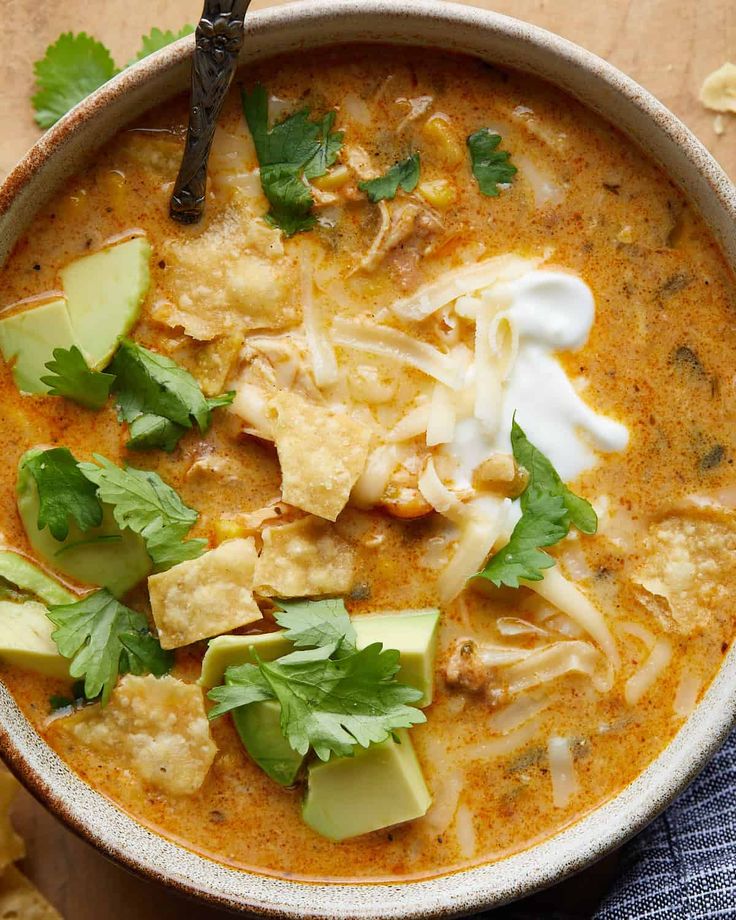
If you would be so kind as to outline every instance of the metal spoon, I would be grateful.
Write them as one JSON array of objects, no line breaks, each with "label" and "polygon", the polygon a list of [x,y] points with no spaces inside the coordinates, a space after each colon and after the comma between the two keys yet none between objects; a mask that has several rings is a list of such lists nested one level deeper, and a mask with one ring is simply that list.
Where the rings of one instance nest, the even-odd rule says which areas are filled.
[{"label": "metal spoon", "polygon": [[204,212],[207,164],[218,117],[235,72],[239,54],[244,38],[244,17],[251,0],[205,0],[203,13],[195,33],[196,44],[193,58],[190,114],[184,154],[170,203],[170,217],[182,223],[194,223],[200,220]]}]

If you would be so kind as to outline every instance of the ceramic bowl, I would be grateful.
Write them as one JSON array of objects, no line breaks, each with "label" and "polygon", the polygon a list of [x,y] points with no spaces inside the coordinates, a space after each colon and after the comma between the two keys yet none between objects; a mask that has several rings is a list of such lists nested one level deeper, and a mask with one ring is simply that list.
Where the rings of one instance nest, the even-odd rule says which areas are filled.
[{"label": "ceramic bowl", "polygon": [[[736,649],[732,648],[704,699],[664,751],[631,785],[591,814],[542,843],[499,862],[424,881],[394,884],[306,884],[237,871],[207,860],[147,830],[77,778],[37,735],[0,683],[0,753],[30,791],[77,833],[125,867],[196,898],[238,911],[279,918],[410,918],[450,917],[494,907],[561,880],[623,843],[657,815],[693,778],[724,740],[736,716]],[[542,77],[582,101],[618,127],[655,159],[702,213],[733,267],[736,263],[736,191],[706,150],[671,113],[631,80],[594,55],[550,33],[503,16],[470,7],[417,0],[312,0],[248,15],[244,58],[255,60],[279,53],[344,42],[393,42],[459,51]],[[71,112],[36,144],[0,189],[0,262],[4,259],[40,205],[110,136],[140,113],[187,87],[192,40],[186,39],[122,73]]]}]

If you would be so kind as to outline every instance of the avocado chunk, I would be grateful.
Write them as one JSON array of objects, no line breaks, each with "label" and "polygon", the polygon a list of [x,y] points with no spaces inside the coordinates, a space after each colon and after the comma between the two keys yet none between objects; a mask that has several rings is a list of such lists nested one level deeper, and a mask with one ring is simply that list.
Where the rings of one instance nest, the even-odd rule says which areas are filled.
[{"label": "avocado chunk", "polygon": [[303,803],[302,816],[306,824],[322,836],[338,841],[364,834],[423,816],[431,805],[431,798],[412,744],[406,731],[399,731],[400,744],[392,739],[366,748],[356,747],[354,757],[333,758],[326,762],[313,762],[308,768],[308,789]]},{"label": "avocado chunk", "polygon": [[60,272],[75,340],[94,369],[102,369],[107,365],[122,337],[128,333],[137,320],[150,284],[151,246],[145,237],[137,237],[73,261]]},{"label": "avocado chunk", "polygon": [[18,554],[11,551],[0,551],[0,578],[4,579],[23,591],[31,594],[48,604],[67,604],[75,602],[78,598],[32,563]]},{"label": "avocado chunk", "polygon": [[293,644],[283,637],[283,630],[268,633],[251,635],[224,635],[211,639],[203,659],[201,673],[198,683],[203,687],[208,689],[222,684],[228,667],[255,662],[256,658],[251,652],[251,648],[262,661],[272,661],[293,651]]},{"label": "avocado chunk", "polygon": [[21,668],[35,671],[53,678],[69,679],[69,661],[59,654],[57,647],[51,636],[55,628],[47,616],[46,607],[34,601],[16,603],[8,601],[0,601],[0,661]]},{"label": "avocado chunk", "polygon": [[[382,642],[385,648],[397,649],[401,655],[398,680],[421,691],[423,695],[417,706],[424,707],[432,703],[434,683],[434,668],[439,612],[435,607],[423,610],[367,615],[353,619],[359,650],[375,642]],[[283,630],[265,634],[248,636],[225,635],[211,640],[204,658],[199,684],[207,688],[223,684],[225,671],[229,667],[255,661],[249,649],[254,648],[261,660],[272,661],[292,651],[293,645],[283,637]]]},{"label": "avocado chunk", "polygon": [[64,541],[57,541],[46,528],[38,530],[39,501],[37,487],[32,475],[25,466],[25,460],[35,452],[29,451],[20,459],[16,489],[17,504],[21,519],[30,544],[41,559],[51,567],[84,583],[107,588],[119,598],[151,573],[152,564],[142,538],[129,529],[121,529],[115,521],[111,506],[103,504],[103,520],[100,526],[82,532],[73,520],[69,522],[69,533]]},{"label": "avocado chunk", "polygon": [[292,749],[282,733],[280,724],[281,706],[277,701],[268,701],[248,704],[233,711],[233,720],[242,743],[251,757],[264,771],[270,777],[282,786],[290,786],[294,784],[305,757]]},{"label": "avocado chunk", "polygon": [[434,667],[439,619],[440,614],[438,608],[428,608],[423,610],[390,612],[353,618],[353,622],[357,635],[357,645],[360,650],[379,641],[386,648],[399,650],[401,666],[396,679],[402,683],[420,690],[423,696],[415,705],[421,708],[431,705],[434,689]]},{"label": "avocado chunk", "polygon": [[46,394],[49,388],[40,378],[50,374],[45,364],[53,359],[53,349],[58,348],[69,348],[76,343],[65,300],[57,299],[48,303],[18,312],[0,320],[0,350],[5,361],[11,365],[15,383],[20,391],[31,394]]}]

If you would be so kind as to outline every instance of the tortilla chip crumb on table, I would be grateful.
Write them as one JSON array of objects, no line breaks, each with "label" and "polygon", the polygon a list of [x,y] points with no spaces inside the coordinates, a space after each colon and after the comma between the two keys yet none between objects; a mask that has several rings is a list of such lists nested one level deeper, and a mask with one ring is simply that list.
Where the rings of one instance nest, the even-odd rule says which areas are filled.
[{"label": "tortilla chip crumb on table", "polygon": [[25,857],[26,851],[24,842],[14,829],[11,823],[9,813],[12,802],[19,787],[18,783],[12,775],[0,766],[0,872],[14,862]]},{"label": "tortilla chip crumb on table", "polygon": [[736,112],[736,67],[733,63],[727,62],[706,77],[700,91],[700,100],[704,106],[712,110],[722,112]]},{"label": "tortilla chip crumb on table", "polygon": [[0,876],[0,920],[63,920],[62,916],[21,872],[13,866],[8,866]]},{"label": "tortilla chip crumb on table", "polygon": [[12,863],[24,858],[26,854],[25,843],[12,826],[9,814],[11,806],[19,785],[13,776],[0,763],[0,920],[62,920],[61,916],[33,885]]}]

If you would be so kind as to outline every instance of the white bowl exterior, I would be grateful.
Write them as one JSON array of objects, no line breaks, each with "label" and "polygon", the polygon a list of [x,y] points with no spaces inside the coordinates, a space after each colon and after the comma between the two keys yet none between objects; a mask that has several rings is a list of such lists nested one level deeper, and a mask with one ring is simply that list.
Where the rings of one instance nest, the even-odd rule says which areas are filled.
[{"label": "white bowl exterior", "polygon": [[[627,789],[583,819],[531,849],[494,863],[419,882],[359,884],[309,884],[261,876],[215,864],[147,830],[81,781],[33,730],[4,686],[0,683],[0,743],[9,764],[31,790],[86,839],[127,867],[219,905],[263,915],[294,918],[375,918],[448,917],[496,906],[560,880],[624,842],[666,807],[717,750],[736,719],[736,652],[732,648],[703,700],[662,754]],[[469,7],[417,0],[319,0],[289,5],[248,16],[243,60],[254,61],[280,53],[341,42],[389,42],[430,46],[466,53],[543,77],[581,100],[634,139],[683,189],[717,236],[732,267],[736,264],[736,192],[727,177],[689,131],[644,90],[597,57],[545,31],[496,14]],[[0,190],[0,261],[4,261],[36,210],[103,143],[132,118],[187,86],[191,39],[186,39],[128,70],[75,109],[41,139]]]}]

